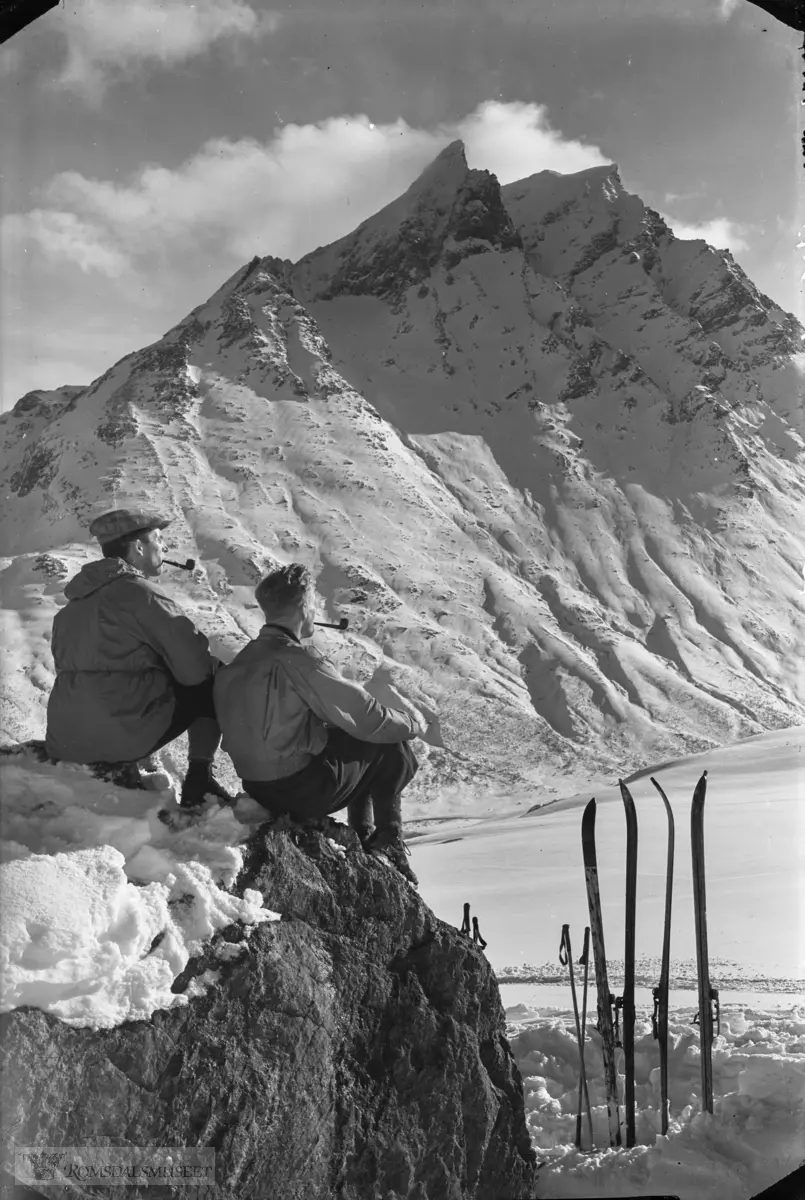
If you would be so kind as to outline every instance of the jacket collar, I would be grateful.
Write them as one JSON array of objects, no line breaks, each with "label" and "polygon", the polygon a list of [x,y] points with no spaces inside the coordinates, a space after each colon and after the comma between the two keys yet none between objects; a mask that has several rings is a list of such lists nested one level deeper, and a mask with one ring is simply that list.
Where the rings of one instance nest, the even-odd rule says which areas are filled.
[{"label": "jacket collar", "polygon": [[272,636],[281,633],[285,635],[298,645],[302,645],[300,639],[290,630],[286,627],[279,624],[266,622],[261,629],[259,636]]},{"label": "jacket collar", "polygon": [[145,578],[140,571],[121,558],[104,558],[86,563],[76,575],[71,578],[64,588],[64,593],[68,600],[84,598],[112,582],[122,577],[141,579]]}]

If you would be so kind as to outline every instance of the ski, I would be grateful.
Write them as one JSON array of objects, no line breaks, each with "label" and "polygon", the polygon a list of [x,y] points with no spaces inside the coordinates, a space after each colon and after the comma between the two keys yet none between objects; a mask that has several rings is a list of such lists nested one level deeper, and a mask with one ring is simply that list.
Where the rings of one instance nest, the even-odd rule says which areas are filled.
[{"label": "ski", "polygon": [[621,1036],[625,1061],[625,1090],[624,1103],[627,1147],[635,1146],[635,1048],[634,1044],[635,1024],[635,939],[638,833],[636,808],[631,794],[623,781],[618,781],[625,809],[627,832],[626,859],[625,934],[623,995],[615,1002],[622,1011],[622,1029]]},{"label": "ski", "polygon": [[698,1021],[700,1029],[700,1047],[702,1090],[702,1111],[713,1112],[712,1045],[714,1022],[718,1033],[720,1028],[718,991],[712,987],[709,974],[705,877],[705,863],[703,822],[708,772],[704,771],[696,786],[691,807],[691,836],[695,929],[698,984]]},{"label": "ski", "polygon": [[665,807],[668,825],[666,879],[664,925],[660,977],[658,986],[653,989],[654,1010],[652,1018],[653,1036],[659,1043],[661,1087],[661,1133],[667,1135],[669,1120],[668,1072],[668,1002],[670,971],[670,948],[674,859],[675,831],[674,817],[668,798],[656,780],[652,776],[650,780],[662,798]]},{"label": "ski", "polygon": [[595,841],[596,800],[592,799],[585,808],[582,821],[582,846],[594,960],[598,1006],[598,1027],[602,1041],[610,1142],[610,1146],[621,1146],[621,1137],[615,1054],[616,1042],[613,1021],[614,996],[610,992],[608,980]]}]

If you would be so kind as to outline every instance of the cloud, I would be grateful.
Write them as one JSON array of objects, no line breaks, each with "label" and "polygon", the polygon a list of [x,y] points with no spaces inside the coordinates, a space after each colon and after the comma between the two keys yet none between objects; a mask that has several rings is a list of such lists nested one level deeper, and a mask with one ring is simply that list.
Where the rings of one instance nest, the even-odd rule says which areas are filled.
[{"label": "cloud", "polygon": [[679,220],[664,213],[663,218],[673,231],[676,237],[683,240],[697,240],[702,239],[717,249],[728,249],[734,254],[740,253],[750,248],[746,236],[748,232],[745,226],[722,217],[703,222],[688,222]]},{"label": "cloud", "polygon": [[119,276],[128,268],[128,258],[116,247],[107,243],[95,223],[82,220],[74,212],[34,209],[24,214],[11,214],[0,223],[0,237],[2,241],[2,257],[8,263],[13,263],[13,255],[26,254],[32,246],[37,246],[49,258],[69,260],[86,273],[96,271],[111,277]]},{"label": "cloud", "polygon": [[679,193],[671,191],[665,193],[664,198],[664,203],[670,206],[675,204],[682,203],[695,199],[701,198],[705,193],[701,190],[695,190]]},{"label": "cloud", "polygon": [[471,167],[485,168],[495,173],[502,184],[513,182],[544,169],[549,169],[562,173],[573,173],[594,166],[607,164],[612,160],[603,156],[598,147],[580,141],[567,139],[550,125],[545,105],[487,101],[461,122],[454,131],[465,140],[468,163]]},{"label": "cloud", "polygon": [[469,165],[489,168],[505,183],[547,168],[567,173],[607,162],[597,147],[565,138],[549,125],[545,108],[534,104],[486,102],[458,123],[432,131],[412,128],[402,120],[379,126],[364,116],[332,118],[317,124],[283,126],[269,141],[213,139],[178,167],[144,166],[126,183],[87,178],[75,170],[58,173],[44,190],[36,210],[7,219],[6,235],[35,241],[46,257],[71,261],[83,270],[119,275],[138,264],[144,271],[157,264],[165,266],[202,251],[225,272],[255,254],[293,258],[343,235],[402,192],[443,147],[458,136],[465,140]]},{"label": "cloud", "polygon": [[66,42],[66,59],[53,84],[81,91],[97,99],[111,78],[130,75],[148,64],[175,65],[206,52],[213,43],[232,37],[254,36],[271,30],[277,22],[276,14],[259,15],[243,0],[197,0],[192,4],[184,0],[128,0],[111,3],[107,0],[75,0],[64,9],[57,10],[59,23],[55,26]]},{"label": "cloud", "polygon": [[719,13],[723,20],[728,20],[734,11],[739,7],[741,0],[719,0]]}]

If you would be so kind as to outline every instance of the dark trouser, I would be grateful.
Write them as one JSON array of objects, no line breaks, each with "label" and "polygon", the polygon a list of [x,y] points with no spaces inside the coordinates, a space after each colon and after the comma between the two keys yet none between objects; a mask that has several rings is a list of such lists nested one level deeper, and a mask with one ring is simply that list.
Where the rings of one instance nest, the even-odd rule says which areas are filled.
[{"label": "dark trouser", "polygon": [[173,681],[176,703],[173,717],[168,728],[148,753],[152,754],[177,738],[183,733],[188,732],[189,757],[212,761],[221,739],[213,702],[213,676],[196,685],[186,686]]},{"label": "dark trouser", "polygon": [[378,829],[402,826],[401,792],[413,778],[419,765],[408,743],[379,744],[364,742],[337,728],[330,728],[326,747],[307,767],[291,776],[273,781],[242,781],[245,792],[276,816],[285,813],[297,817],[319,817],[347,808],[350,825],[362,835],[368,833],[374,823]]}]

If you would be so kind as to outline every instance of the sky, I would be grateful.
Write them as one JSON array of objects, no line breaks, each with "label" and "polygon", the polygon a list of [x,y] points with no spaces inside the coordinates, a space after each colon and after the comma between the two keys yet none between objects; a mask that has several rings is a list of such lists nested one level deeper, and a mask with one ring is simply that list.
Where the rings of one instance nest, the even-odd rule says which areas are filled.
[{"label": "sky", "polygon": [[90,382],[126,354],[159,338],[256,254],[294,259],[345,234],[401,192],[449,141],[462,137],[470,166],[493,170],[503,184],[544,169],[570,171],[616,161],[624,184],[663,214],[678,236],[699,236],[731,252],[764,293],[801,316],[798,202],[801,65],[798,34],[744,0],[428,0],[195,0],[66,0],[0,48],[0,408],[7,409],[29,390]]}]

